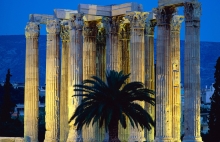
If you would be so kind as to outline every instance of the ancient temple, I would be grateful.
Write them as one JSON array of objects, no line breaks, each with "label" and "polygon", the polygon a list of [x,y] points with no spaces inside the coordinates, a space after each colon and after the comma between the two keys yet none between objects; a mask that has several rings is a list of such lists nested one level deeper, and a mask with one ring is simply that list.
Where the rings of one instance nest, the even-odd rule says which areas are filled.
[{"label": "ancient temple", "polygon": [[[79,4],[78,10],[54,9],[54,15],[30,14],[29,21],[25,27],[26,43],[25,91],[25,116],[24,121],[25,125],[24,140],[28,142],[38,142],[38,93],[39,79],[38,50],[39,24],[46,24],[47,37],[46,62],[46,114],[45,118],[46,122],[46,127],[45,142],[97,142],[108,141],[108,134],[103,129],[99,129],[97,124],[88,127],[84,127],[82,131],[77,131],[73,123],[68,124],[69,119],[80,102],[82,98],[72,96],[78,92],[73,92],[73,85],[82,83],[83,80],[95,75],[103,79],[107,70],[114,70],[118,71],[123,70],[126,74],[131,73],[130,81],[141,81],[147,86],[145,87],[156,91],[156,108],[144,102],[139,102],[141,106],[145,108],[156,121],[156,127],[150,131],[137,129],[130,126],[126,129],[119,128],[119,139],[123,142],[180,142],[180,117],[181,111],[180,88],[180,34],[181,22],[185,21],[184,85],[185,89],[184,128],[185,134],[183,140],[185,142],[202,142],[200,134],[200,26],[201,4],[196,0],[159,0],[158,7],[149,12],[144,12],[141,4],[133,3],[128,3],[117,5],[104,6],[85,4]],[[184,16],[178,15],[177,7],[184,6]],[[154,31],[156,25],[157,27],[157,37],[154,37]],[[154,38],[157,38],[157,46],[154,48]],[[154,62],[154,53],[156,56],[156,62]],[[153,52],[156,47],[156,53]]]}]

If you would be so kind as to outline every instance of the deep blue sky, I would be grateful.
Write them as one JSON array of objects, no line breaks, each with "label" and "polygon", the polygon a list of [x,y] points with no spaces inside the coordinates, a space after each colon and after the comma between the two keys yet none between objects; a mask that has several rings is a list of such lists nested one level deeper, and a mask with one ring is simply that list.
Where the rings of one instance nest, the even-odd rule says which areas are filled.
[{"label": "deep blue sky", "polygon": [[[54,1],[46,0],[0,0],[0,35],[19,35],[24,34],[24,30],[25,26],[28,21],[29,14],[53,14],[53,10],[58,8],[63,9],[77,9],[78,4],[82,3],[85,4],[109,5],[114,4],[120,4],[124,3],[131,2],[126,0],[95,0],[91,1],[87,0],[52,0]],[[201,41],[207,41],[220,42],[220,6],[220,0],[199,0],[202,4],[201,30]],[[145,11],[150,11],[157,6],[157,0],[132,0],[132,2],[136,2],[142,4]],[[181,33],[181,39],[184,39],[184,25],[183,23]],[[45,27],[42,25],[41,34],[45,34]],[[184,9],[179,9],[181,14]]]}]

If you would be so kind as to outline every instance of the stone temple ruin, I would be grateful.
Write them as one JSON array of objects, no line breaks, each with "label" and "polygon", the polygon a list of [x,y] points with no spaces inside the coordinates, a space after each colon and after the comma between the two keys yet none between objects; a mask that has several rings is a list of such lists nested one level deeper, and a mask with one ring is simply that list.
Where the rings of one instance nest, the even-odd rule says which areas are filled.
[{"label": "stone temple ruin", "polygon": [[[73,85],[81,83],[83,79],[86,79],[94,75],[98,76],[104,79],[105,71],[114,69],[118,71],[123,70],[126,74],[131,73],[130,81],[140,81],[145,83],[146,87],[156,91],[156,109],[148,104],[144,103],[140,103],[150,114],[156,121],[156,127],[150,131],[144,130],[139,130],[130,126],[126,129],[119,128],[119,139],[124,142],[141,142],[145,141],[150,142],[180,142],[180,116],[181,112],[180,83],[180,28],[184,18],[185,25],[184,78],[185,97],[184,118],[184,142],[202,142],[200,134],[200,26],[201,4],[196,0],[159,0],[158,7],[149,12],[144,12],[141,4],[133,3],[128,3],[117,5],[104,6],[84,4],[79,4],[78,10],[54,9],[54,15],[31,14],[25,30],[26,40],[25,95],[24,141],[31,142],[38,142],[38,93],[39,81],[38,48],[39,24],[46,24],[47,37],[46,70],[46,128],[45,141],[50,142],[82,142],[100,142],[108,140],[108,133],[105,133],[104,129],[99,129],[97,124],[85,128],[81,131],[77,131],[73,123],[68,124],[69,119],[80,102],[81,97],[72,97],[76,92],[73,91]],[[154,30],[156,25],[157,29],[156,66],[156,73],[154,69]],[[180,6],[184,6],[184,16],[178,16],[176,8]],[[62,44],[60,50],[60,39]]]}]

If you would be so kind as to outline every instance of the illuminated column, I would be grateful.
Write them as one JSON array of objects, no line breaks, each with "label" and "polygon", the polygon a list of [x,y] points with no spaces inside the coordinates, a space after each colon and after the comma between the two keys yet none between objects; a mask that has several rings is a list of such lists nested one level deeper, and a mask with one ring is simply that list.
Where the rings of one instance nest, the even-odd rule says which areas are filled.
[{"label": "illuminated column", "polygon": [[185,37],[184,70],[184,96],[185,100],[184,107],[184,132],[185,134],[183,140],[185,142],[202,142],[202,140],[200,134],[200,22],[201,8],[201,4],[199,3],[184,3],[185,27]]},{"label": "illuminated column", "polygon": [[171,142],[173,141],[172,136],[172,107],[171,109],[172,101],[172,71],[171,58],[170,37],[170,23],[172,18],[175,11],[175,7],[162,7],[157,9],[156,10],[156,16],[158,29],[157,38],[157,50],[156,71],[156,123],[156,133],[155,142]]},{"label": "illuminated column", "polygon": [[70,47],[69,36],[69,28],[67,24],[68,23],[62,23],[60,36],[62,40],[62,45],[61,70],[61,82],[60,99],[60,142],[66,142],[68,134],[68,104],[67,106],[68,102],[68,65],[69,67],[68,60]]},{"label": "illuminated column", "polygon": [[[84,38],[83,42],[83,79],[89,79],[93,76],[96,76],[96,36],[97,32],[96,21],[84,21],[83,34]],[[83,141],[86,142],[90,142],[97,141],[96,138],[96,134],[97,134],[95,130],[96,130],[97,124],[93,125],[91,124],[88,126],[83,127]]]},{"label": "illuminated column", "polygon": [[46,27],[47,33],[47,45],[46,66],[46,105],[46,109],[45,107],[46,113],[45,119],[46,125],[45,142],[58,142],[60,133],[59,132],[59,117],[60,93],[60,89],[59,91],[60,83],[59,85],[60,79],[60,52],[59,45],[60,39],[59,35],[60,29],[60,25],[58,20],[54,19],[55,20],[48,20],[47,23]]},{"label": "illuminated column", "polygon": [[171,54],[172,70],[172,78],[173,76],[172,83],[172,125],[172,136],[174,141],[177,142],[181,142],[180,138],[181,132],[181,120],[180,122],[181,116],[181,85],[180,83],[181,79],[180,72],[181,74],[180,65],[180,30],[181,24],[183,20],[184,16],[179,16],[175,15],[172,19],[171,24],[171,34],[170,43],[172,55]]},{"label": "illuminated column", "polygon": [[118,71],[122,70],[120,68],[121,51],[118,45],[118,33],[119,25],[121,18],[122,17],[116,17],[108,18],[110,17],[105,17],[104,16],[103,21],[105,27],[106,33],[106,71],[113,70]]},{"label": "illuminated column", "polygon": [[[78,84],[82,84],[83,78],[83,38],[82,34],[83,22],[82,16],[83,18],[83,14],[77,13],[79,14],[74,14],[70,16],[72,17],[69,22],[70,42],[70,49],[68,59],[68,120],[70,119],[74,112],[77,106],[81,103],[82,97],[73,97],[73,95],[83,93],[74,91],[74,89],[73,85]],[[77,131],[76,126],[72,125],[74,124],[74,119],[69,125],[69,130],[67,142],[82,142],[83,140],[81,131]]]},{"label": "illuminated column", "polygon": [[25,99],[24,106],[25,104],[24,111],[24,138],[26,142],[38,142],[38,125],[39,105],[38,107],[39,99],[39,95],[38,91],[39,83],[39,67],[38,60],[39,62],[38,55],[38,43],[39,31],[39,27],[38,23],[30,22],[28,22],[26,28],[25,27],[26,45],[26,60],[25,67]]},{"label": "illuminated column", "polygon": [[98,31],[96,41],[96,53],[97,59],[96,61],[97,73],[96,73],[98,77],[100,77],[103,81],[105,78],[105,68],[106,54],[105,49],[106,51],[106,41],[105,32],[104,28],[100,22],[98,25]]},{"label": "illuminated column", "polygon": [[[125,75],[130,73],[130,66],[129,45],[130,31],[130,27],[128,23],[122,23],[120,24],[119,33],[119,44],[121,52],[121,69]],[[119,136],[119,140],[121,140],[123,142],[128,141],[129,133],[129,128],[128,126],[125,130],[120,123],[118,127],[120,129],[118,130]],[[128,119],[126,120],[127,124],[129,124],[129,120]],[[127,83],[130,81],[128,80],[125,82]]]},{"label": "illuminated column", "polygon": [[[147,20],[145,27],[145,87],[148,89],[154,90],[155,92],[155,78],[154,61],[154,30],[156,25],[156,21],[154,20]],[[145,131],[145,137],[147,142],[153,142],[154,140],[154,127],[152,127],[152,128],[149,132],[146,128]],[[145,103],[145,110],[150,114],[153,119],[154,121],[155,119],[155,107],[148,103]],[[154,95],[150,95],[153,97],[154,97]]]},{"label": "illuminated column", "polygon": [[[145,82],[145,73],[144,62],[145,58],[144,51],[145,50],[144,45],[144,35],[145,21],[148,15],[148,13],[146,12],[131,12],[127,14],[126,17],[130,22],[130,46],[130,65],[131,79],[130,77],[131,82],[135,81],[139,81],[143,83]],[[130,131],[129,142],[133,142],[138,141],[138,142],[142,141],[146,141],[145,137],[144,136],[144,131],[140,129],[134,128],[131,125]],[[144,102],[137,102],[143,107],[144,107]]]}]

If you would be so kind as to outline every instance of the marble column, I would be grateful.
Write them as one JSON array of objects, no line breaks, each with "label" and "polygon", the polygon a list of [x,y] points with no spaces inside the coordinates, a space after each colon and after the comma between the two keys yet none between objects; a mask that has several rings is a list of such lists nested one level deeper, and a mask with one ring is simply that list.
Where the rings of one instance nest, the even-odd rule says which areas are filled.
[{"label": "marble column", "polygon": [[100,22],[98,25],[98,31],[96,39],[96,64],[97,70],[96,75],[102,79],[103,81],[105,78],[105,69],[106,53],[106,43],[105,32],[104,28]]},{"label": "marble column", "polygon": [[[120,24],[119,33],[119,43],[118,45],[121,51],[121,69],[125,75],[130,73],[130,60],[129,49],[130,29],[130,25],[127,23],[122,23]],[[126,142],[128,141],[129,133],[129,128],[128,126],[125,130],[119,123],[118,129],[119,127],[119,132],[118,130],[119,136],[119,140],[121,140],[121,142]],[[129,124],[129,120],[127,118],[126,120],[127,124]],[[126,82],[127,83],[129,82],[129,78]]]},{"label": "marble column", "polygon": [[[70,16],[72,17],[69,22],[70,45],[70,49],[68,59],[68,119],[70,119],[78,105],[81,103],[82,97],[74,96],[74,97],[72,96],[76,94],[80,94],[83,92],[79,92],[73,91],[74,89],[73,85],[77,84],[81,84],[83,80],[83,37],[82,33],[83,25],[83,14],[77,13],[79,14],[74,14]],[[77,131],[76,125],[75,127],[74,124],[74,119],[69,125],[69,130],[67,142],[82,142],[83,140],[81,131]]]},{"label": "marble column", "polygon": [[[129,12],[131,13],[127,13],[126,17],[130,22],[130,67],[131,76],[130,80],[131,82],[136,81],[145,82],[145,70],[144,63],[145,58],[144,51],[145,51],[144,44],[144,35],[145,21],[148,16],[149,13],[145,12]],[[127,141],[132,142],[136,141],[139,142],[146,141],[145,137],[144,136],[144,130],[138,129],[135,127],[134,129],[131,125],[130,129],[130,133],[129,140]],[[144,102],[136,102],[139,104],[144,108]]]},{"label": "marble column", "polygon": [[171,58],[170,37],[170,23],[172,18],[175,11],[175,7],[161,7],[156,9],[156,16],[158,29],[157,38],[157,50],[156,71],[156,123],[156,133],[155,142],[171,142],[173,141],[172,136],[172,84],[172,71]]},{"label": "marble column", "polygon": [[38,47],[39,27],[39,23],[29,22],[28,21],[26,28],[25,27],[26,45],[26,49],[25,78],[25,99],[24,106],[25,104],[24,113],[24,138],[26,142],[38,142],[38,125],[39,105],[38,107],[39,101],[39,93],[38,89],[39,85],[39,68]]},{"label": "marble column", "polygon": [[184,96],[185,100],[184,107],[184,132],[185,134],[183,140],[185,142],[202,142],[202,140],[200,134],[200,93],[201,95],[200,88],[200,24],[201,8],[201,4],[196,2],[197,3],[184,3],[185,28],[185,43],[184,64]]},{"label": "marble column", "polygon": [[[95,21],[84,21],[83,34],[84,38],[83,43],[83,80],[88,79],[89,79],[93,76],[96,76],[96,40],[97,28],[96,26],[97,22]],[[94,124],[93,127],[91,123],[89,126],[84,126],[83,129],[83,141],[86,142],[96,142],[96,132],[97,124]]]},{"label": "marble column", "polygon": [[103,23],[105,28],[106,34],[106,71],[112,70],[119,71],[121,70],[120,66],[121,58],[121,51],[118,45],[118,33],[119,25],[121,18],[122,17],[113,16],[115,17],[104,17],[103,19]]},{"label": "marble column", "polygon": [[47,23],[46,27],[47,33],[47,43],[46,64],[46,95],[45,93],[46,99],[45,97],[46,103],[45,101],[46,109],[45,107],[46,114],[45,119],[46,125],[45,142],[58,142],[60,133],[59,132],[59,119],[60,111],[59,113],[60,97],[60,83],[59,85],[60,79],[60,49],[59,45],[60,39],[59,35],[60,31],[60,25],[59,20],[56,19],[52,20],[48,20]]},{"label": "marble column", "polygon": [[170,42],[171,50],[172,56],[171,54],[172,72],[172,78],[173,76],[172,83],[172,125],[172,135],[174,142],[181,142],[180,138],[181,134],[181,92],[181,82],[180,84],[181,79],[180,60],[180,30],[181,24],[183,21],[184,16],[180,16],[176,15],[172,18],[171,25],[171,33]]},{"label": "marble column", "polygon": [[66,142],[68,135],[68,104],[68,69],[69,63],[68,65],[68,60],[70,48],[69,30],[69,28],[68,23],[64,23],[67,21],[63,21],[65,22],[61,23],[61,31],[60,35],[62,42],[62,46],[61,63],[61,84],[60,97],[60,142]]},{"label": "marble column", "polygon": [[[147,20],[145,27],[145,87],[148,89],[156,91],[155,90],[155,77],[154,60],[154,31],[156,24],[156,20]],[[145,131],[145,137],[147,142],[153,142],[154,140],[155,135],[154,134],[154,127],[152,127],[152,128],[149,132],[146,128]],[[145,103],[145,110],[150,114],[153,119],[154,121],[155,119],[155,107],[148,103]],[[156,97],[153,95],[151,95],[151,97]]]}]

